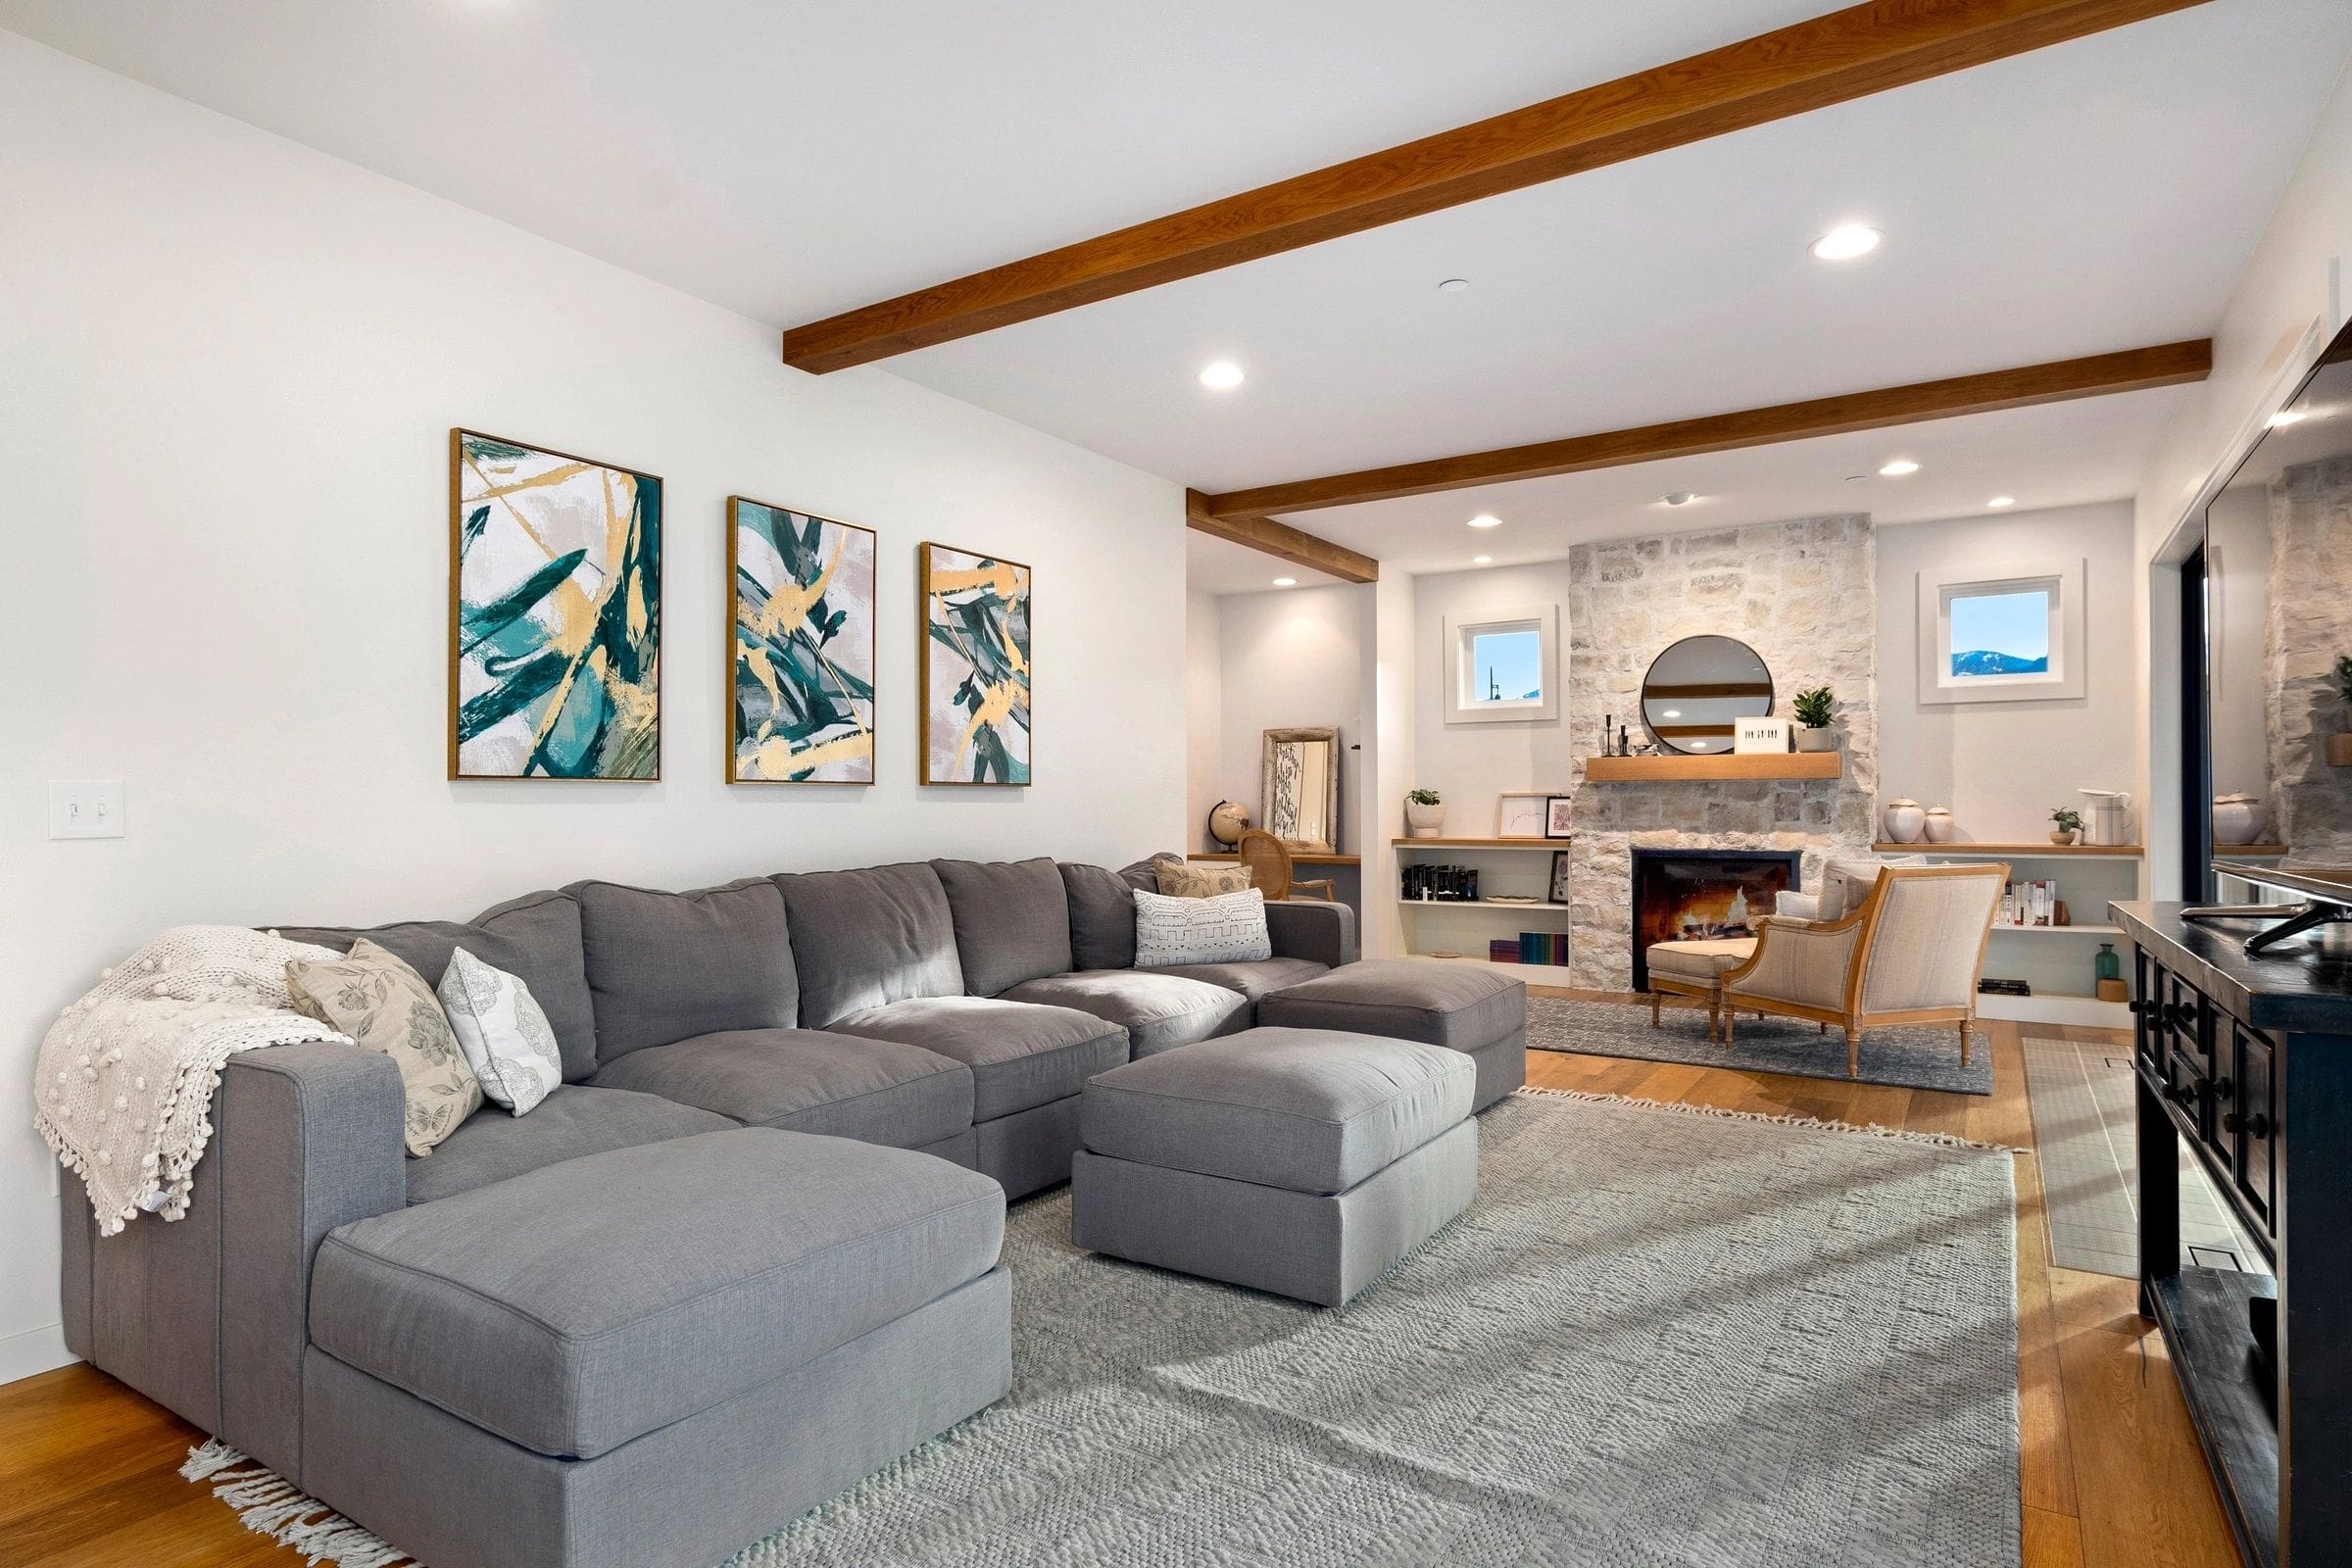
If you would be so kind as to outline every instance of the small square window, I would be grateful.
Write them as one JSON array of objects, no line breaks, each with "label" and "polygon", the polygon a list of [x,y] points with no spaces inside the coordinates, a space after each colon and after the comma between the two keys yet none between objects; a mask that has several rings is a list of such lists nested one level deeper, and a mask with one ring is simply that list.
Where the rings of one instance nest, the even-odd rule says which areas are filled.
[{"label": "small square window", "polygon": [[1507,702],[1541,702],[1543,697],[1542,647],[1540,631],[1531,627],[1473,631],[1469,639],[1470,690],[1464,694],[1466,701],[1477,704]]},{"label": "small square window", "polygon": [[2079,558],[2011,563],[2001,571],[1951,569],[1919,574],[1919,700],[1924,703],[2017,702],[2079,699],[2084,695],[2085,562]]},{"label": "small square window", "polygon": [[1546,606],[1490,612],[1475,619],[1446,617],[1444,652],[1447,722],[1503,722],[1557,718],[1556,608]]},{"label": "small square window", "polygon": [[2054,590],[2046,585],[2021,591],[1956,592],[1949,600],[1949,674],[1956,679],[2047,674],[2050,668],[2050,634]]}]

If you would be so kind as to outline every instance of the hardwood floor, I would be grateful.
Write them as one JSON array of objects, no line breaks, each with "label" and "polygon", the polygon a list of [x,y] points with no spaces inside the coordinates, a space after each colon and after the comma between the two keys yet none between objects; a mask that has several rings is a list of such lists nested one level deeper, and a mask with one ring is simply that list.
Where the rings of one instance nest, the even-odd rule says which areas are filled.
[{"label": "hardwood floor", "polygon": [[[2025,1568],[2230,1568],[2238,1562],[2158,1335],[2137,1319],[2130,1281],[2050,1267],[2036,1161],[2017,1160],[2022,1470]],[[230,1568],[300,1563],[300,1555],[244,1530],[230,1510],[175,1475],[195,1430],[102,1374],[78,1365],[0,1388],[0,1562],[15,1568]],[[1941,1132],[2031,1150],[2034,1142],[2017,1026],[1984,1024],[1994,1054],[1996,1094],[1984,1098],[1685,1065],[1531,1052],[1531,1084]],[[2104,1030],[2050,1029],[2080,1038],[2116,1039]]]}]

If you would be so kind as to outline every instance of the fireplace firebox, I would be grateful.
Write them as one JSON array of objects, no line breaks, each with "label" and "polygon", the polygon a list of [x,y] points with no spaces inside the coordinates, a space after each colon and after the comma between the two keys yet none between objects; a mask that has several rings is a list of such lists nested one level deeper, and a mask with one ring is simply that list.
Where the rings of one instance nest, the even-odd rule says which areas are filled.
[{"label": "fireplace firebox", "polygon": [[1646,990],[1646,952],[1651,945],[1668,941],[1752,937],[1762,917],[1772,912],[1779,893],[1800,889],[1801,856],[1795,851],[1635,848],[1632,853],[1632,968],[1635,990]]}]

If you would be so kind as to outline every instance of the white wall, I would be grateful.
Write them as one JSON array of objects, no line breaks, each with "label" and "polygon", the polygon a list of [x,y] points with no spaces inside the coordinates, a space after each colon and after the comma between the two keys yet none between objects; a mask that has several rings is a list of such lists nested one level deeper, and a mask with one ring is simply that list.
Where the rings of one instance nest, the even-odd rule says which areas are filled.
[{"label": "white wall", "polygon": [[[1174,847],[1186,853],[1213,848],[1205,830],[1208,812],[1222,799],[1223,759],[1222,695],[1223,690],[1222,599],[1204,591],[1191,590],[1186,598],[1186,720],[1187,777],[1184,838]],[[1254,794],[1237,798],[1255,809]]]},{"label": "white wall", "polygon": [[1213,791],[1200,813],[1221,797],[1245,804],[1262,826],[1262,737],[1266,729],[1328,726],[1341,731],[1341,852],[1355,853],[1360,830],[1352,793],[1361,754],[1348,749],[1362,742],[1362,650],[1369,633],[1370,589],[1356,584],[1225,596],[1220,600],[1219,656],[1222,677],[1217,762]]},{"label": "white wall", "polygon": [[[0,592],[7,681],[0,763],[0,1379],[60,1360],[52,1163],[29,1128],[31,1056],[49,1019],[114,958],[165,924],[460,917],[507,895],[591,873],[679,887],[760,871],[947,854],[1124,859],[1168,843],[1184,811],[1184,761],[1167,715],[1184,698],[1182,498],[1178,488],[870,368],[814,379],[780,366],[772,329],[0,32],[0,464],[8,474],[9,558]],[[448,438],[453,423],[577,451],[666,476],[663,781],[652,784],[445,783]],[[724,497],[735,490],[880,529],[880,784],[864,789],[723,785]],[[1002,552],[1036,567],[1036,787],[1027,790],[917,789],[913,551],[925,537]],[[56,844],[45,839],[45,779],[123,779],[129,837]]]},{"label": "white wall", "polygon": [[[2117,503],[1886,527],[1878,529],[1877,605],[1882,796],[1951,808],[1963,839],[1995,842],[2038,841],[2050,830],[2049,811],[2057,807],[2081,808],[2083,787],[2134,790],[2138,700],[2132,609],[2133,566],[2132,506]],[[1955,567],[1997,575],[2008,562],[2080,556],[2086,564],[2086,696],[2053,701],[1930,705],[1918,700],[1918,573]]]},{"label": "white wall", "polygon": [[[1448,836],[1488,836],[1495,831],[1496,799],[1499,793],[1571,789],[1579,758],[1597,749],[1599,715],[1572,715],[1566,699],[1570,569],[1567,561],[1427,575],[1415,579],[1411,645],[1414,741],[1407,787],[1438,789],[1446,808]],[[1535,605],[1560,607],[1555,665],[1547,674],[1562,692],[1559,718],[1506,723],[1446,723],[1444,684],[1444,622]]]}]

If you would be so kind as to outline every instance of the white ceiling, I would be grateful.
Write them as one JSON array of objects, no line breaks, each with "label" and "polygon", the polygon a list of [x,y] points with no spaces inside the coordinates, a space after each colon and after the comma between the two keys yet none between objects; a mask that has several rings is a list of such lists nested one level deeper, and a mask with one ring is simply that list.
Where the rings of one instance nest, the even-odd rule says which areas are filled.
[{"label": "white ceiling", "polygon": [[1293,587],[1333,585],[1343,581],[1336,576],[1298,565],[1231,541],[1197,531],[1187,532],[1187,588],[1219,596],[1273,591],[1275,578],[1294,578]]},{"label": "white ceiling", "polygon": [[[2341,0],[2214,0],[2190,10],[1879,96],[901,358],[887,368],[1149,469],[1210,491],[2197,336],[2209,332],[2352,46],[2352,7]],[[1448,9],[1398,0],[1102,0],[1092,5],[874,0],[848,7],[725,0],[420,0],[359,6],[285,0],[0,0],[0,24],[782,327],[1759,32],[1830,9],[1835,0],[1685,0],[1663,7],[1500,0]],[[1510,519],[1483,541],[1499,562],[1557,552],[1568,539],[1856,509],[1889,521],[1965,513],[1997,489],[2032,507],[2127,495],[2172,393],[2151,394],[1301,516],[1300,524],[1407,569],[1467,564],[1466,514],[1483,506]],[[1804,254],[1818,232],[1855,219],[1886,230],[1878,254],[1838,268]],[[1908,482],[1842,483],[1890,443],[1914,447],[1926,469]],[[1217,356],[1244,364],[1248,384],[1220,397],[1194,376]],[[1686,487],[1715,498],[1673,514],[1643,502]]]}]

